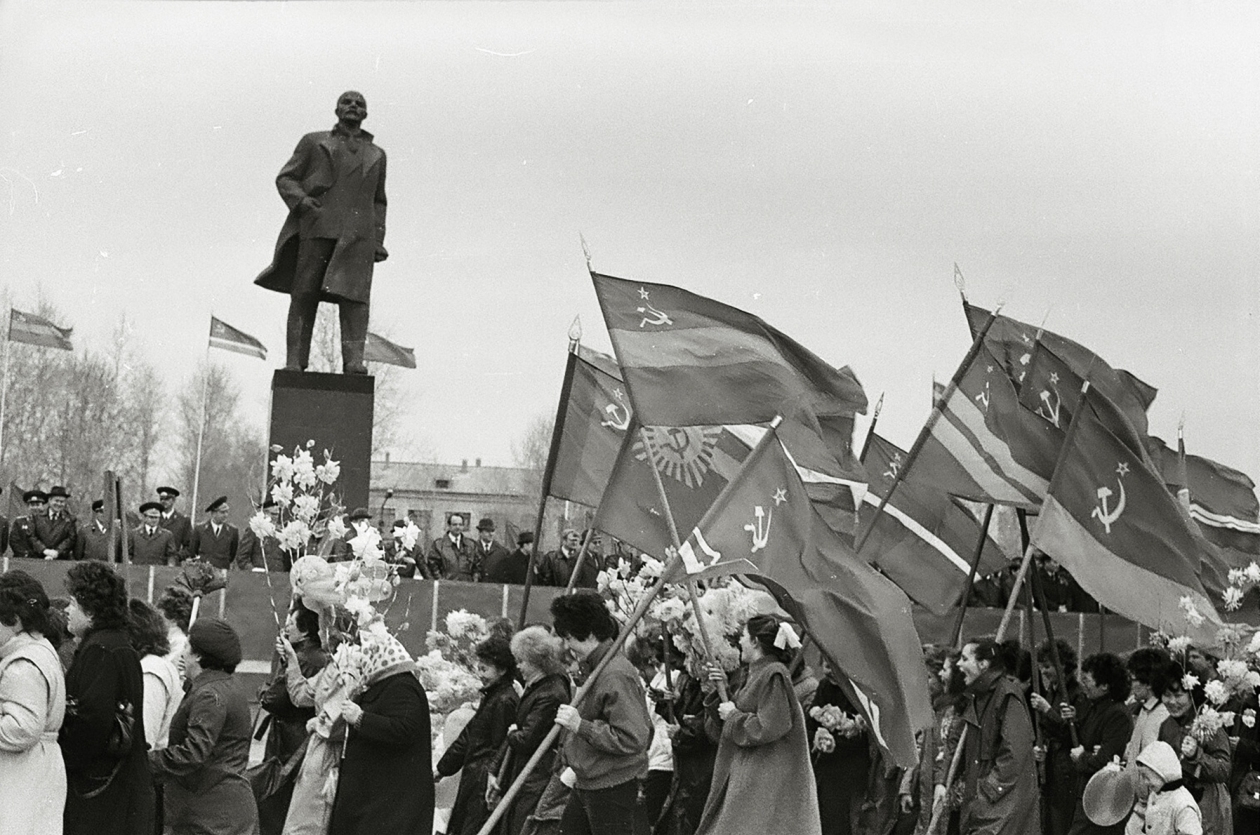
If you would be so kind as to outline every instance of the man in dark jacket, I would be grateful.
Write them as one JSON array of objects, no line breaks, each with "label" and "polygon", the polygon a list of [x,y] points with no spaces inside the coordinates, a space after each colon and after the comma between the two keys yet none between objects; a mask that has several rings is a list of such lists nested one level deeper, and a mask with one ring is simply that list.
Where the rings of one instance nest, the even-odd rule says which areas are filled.
[{"label": "man in dark jacket", "polygon": [[335,110],[338,121],[332,130],[305,134],[276,179],[277,190],[290,210],[278,239],[272,264],[254,282],[262,287],[291,295],[286,341],[286,370],[306,370],[318,304],[325,300],[339,305],[343,368],[345,374],[367,374],[364,356],[374,264],[389,257],[384,245],[387,198],[385,192],[386,154],[360,126],[367,115],[365,97],[357,91],[347,91],[339,97]]},{"label": "man in dark jacket", "polygon": [[487,517],[481,519],[477,525],[478,539],[475,545],[476,557],[482,568],[481,580],[486,581],[487,565],[502,563],[509,555],[507,549],[495,539],[496,526],[494,520]]},{"label": "man in dark jacket", "polygon": [[480,580],[482,569],[474,544],[464,533],[465,521],[461,514],[454,513],[449,516],[447,523],[448,529],[445,535],[434,540],[426,556],[426,562],[430,577],[434,579],[447,579],[474,582]]},{"label": "man in dark jacket", "polygon": [[[75,560],[91,559],[107,561],[109,557],[109,544],[110,540],[109,529],[104,520],[104,500],[95,500],[92,504],[92,520],[80,529],[76,547]],[[120,531],[114,529],[114,555],[116,561],[121,561],[122,557]]]},{"label": "man in dark jacket", "polygon": [[203,559],[221,571],[231,568],[236,558],[239,547],[239,529],[226,522],[230,509],[226,496],[220,496],[210,503],[205,510],[211,515],[208,521],[193,528],[190,550],[190,556],[195,559]]},{"label": "man in dark jacket", "polygon": [[596,588],[598,574],[601,568],[598,558],[594,558],[589,555],[583,560],[580,569],[578,565],[581,537],[575,529],[566,529],[562,536],[562,544],[560,548],[545,555],[538,569],[538,582],[542,585],[566,587],[575,570],[579,571],[575,588]]},{"label": "man in dark jacket", "polygon": [[524,584],[528,569],[531,546],[534,540],[532,532],[521,532],[517,538],[517,546],[511,553],[505,552],[500,558],[484,563],[484,582],[511,584]]},{"label": "man in dark jacket", "polygon": [[133,530],[128,544],[132,563],[139,565],[176,565],[178,558],[173,533],[160,525],[162,505],[156,502],[146,502],[139,507],[142,523]]},{"label": "man in dark jacket", "polygon": [[23,500],[27,507],[27,514],[15,518],[10,526],[9,543],[15,558],[36,559],[44,559],[43,547],[36,534],[35,520],[45,512],[47,503],[47,494],[39,490],[28,490],[23,493]]},{"label": "man in dark jacket", "polygon": [[48,509],[46,514],[37,516],[33,519],[36,538],[42,546],[42,554],[45,559],[68,560],[73,558],[78,534],[77,521],[65,508],[70,493],[62,486],[58,485],[51,488],[48,493]]},{"label": "man in dark jacket", "polygon": [[176,499],[181,495],[179,490],[170,486],[162,486],[157,489],[161,510],[160,525],[171,531],[177,554],[177,559],[181,561],[187,558],[191,541],[192,523],[188,517],[175,508]]}]

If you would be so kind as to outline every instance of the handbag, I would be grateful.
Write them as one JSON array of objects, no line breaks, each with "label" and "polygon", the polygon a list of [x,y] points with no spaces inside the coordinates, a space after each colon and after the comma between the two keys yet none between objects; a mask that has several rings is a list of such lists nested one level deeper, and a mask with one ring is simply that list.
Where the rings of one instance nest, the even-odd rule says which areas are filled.
[{"label": "handbag", "polygon": [[1235,794],[1235,801],[1237,808],[1260,812],[1260,771],[1252,770],[1245,773],[1242,778]]},{"label": "handbag", "polygon": [[246,774],[254,794],[256,802],[260,802],[278,793],[288,785],[296,781],[297,774],[305,757],[307,745],[302,743],[286,761],[273,755],[262,762],[247,769]]},{"label": "handbag", "polygon": [[117,705],[110,734],[107,740],[105,750],[108,755],[120,759],[127,757],[132,752],[134,745],[134,738],[135,716],[134,707],[130,702],[120,701]]}]

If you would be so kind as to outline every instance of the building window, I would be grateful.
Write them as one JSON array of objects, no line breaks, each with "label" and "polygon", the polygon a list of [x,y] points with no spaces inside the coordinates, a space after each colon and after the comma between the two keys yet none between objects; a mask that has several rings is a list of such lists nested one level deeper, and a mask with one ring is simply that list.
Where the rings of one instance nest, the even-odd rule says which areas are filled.
[{"label": "building window", "polygon": [[435,487],[438,489],[449,489],[451,485],[450,480],[445,478],[439,478],[435,480]]}]

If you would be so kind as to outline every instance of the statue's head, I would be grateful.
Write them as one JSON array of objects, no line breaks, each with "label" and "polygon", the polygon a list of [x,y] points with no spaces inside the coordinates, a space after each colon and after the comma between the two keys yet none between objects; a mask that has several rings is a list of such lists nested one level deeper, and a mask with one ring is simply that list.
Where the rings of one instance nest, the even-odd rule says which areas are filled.
[{"label": "statue's head", "polygon": [[338,99],[335,112],[339,121],[356,127],[367,117],[367,110],[365,98],[362,94],[356,91],[345,91]]}]

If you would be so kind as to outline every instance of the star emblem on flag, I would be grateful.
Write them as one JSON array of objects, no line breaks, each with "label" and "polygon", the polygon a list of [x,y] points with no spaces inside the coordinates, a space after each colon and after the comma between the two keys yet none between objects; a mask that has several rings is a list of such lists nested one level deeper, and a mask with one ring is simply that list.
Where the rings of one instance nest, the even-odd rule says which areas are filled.
[{"label": "star emblem on flag", "polygon": [[1130,468],[1128,462],[1120,462],[1117,466],[1116,471],[1118,476],[1122,478],[1128,474]]},{"label": "star emblem on flag", "polygon": [[639,291],[639,295],[642,300],[649,300],[650,293],[644,288],[640,286]]},{"label": "star emblem on flag", "polygon": [[1059,381],[1059,376],[1056,372],[1052,372],[1049,377],[1049,382],[1052,384],[1057,384]]},{"label": "star emblem on flag", "polygon": [[776,507],[787,501],[786,489],[781,487],[774,492],[772,499],[774,502]]}]

